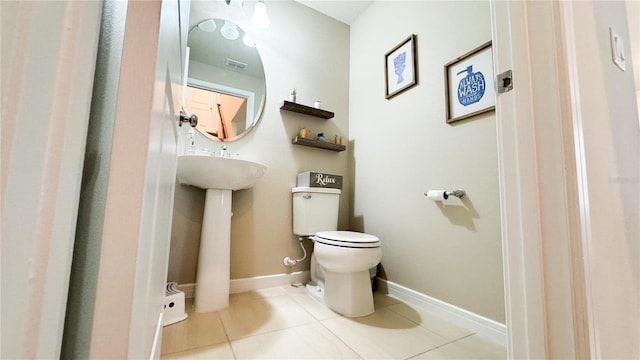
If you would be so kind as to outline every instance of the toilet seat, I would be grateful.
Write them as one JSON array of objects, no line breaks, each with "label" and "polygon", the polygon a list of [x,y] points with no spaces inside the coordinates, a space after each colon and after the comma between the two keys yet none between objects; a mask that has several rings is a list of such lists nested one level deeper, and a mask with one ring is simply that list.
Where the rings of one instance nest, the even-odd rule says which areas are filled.
[{"label": "toilet seat", "polygon": [[351,248],[380,248],[380,239],[375,236],[363,233],[348,231],[323,231],[321,232],[317,232],[313,238],[314,241],[327,245],[332,246]]}]

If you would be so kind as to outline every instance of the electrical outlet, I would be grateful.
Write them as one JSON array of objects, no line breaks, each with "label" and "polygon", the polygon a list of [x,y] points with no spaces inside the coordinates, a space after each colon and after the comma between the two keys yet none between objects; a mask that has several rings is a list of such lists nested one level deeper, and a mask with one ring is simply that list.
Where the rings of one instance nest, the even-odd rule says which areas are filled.
[{"label": "electrical outlet", "polygon": [[624,72],[626,69],[626,59],[624,47],[624,42],[622,38],[610,27],[610,39],[612,59],[613,63]]}]

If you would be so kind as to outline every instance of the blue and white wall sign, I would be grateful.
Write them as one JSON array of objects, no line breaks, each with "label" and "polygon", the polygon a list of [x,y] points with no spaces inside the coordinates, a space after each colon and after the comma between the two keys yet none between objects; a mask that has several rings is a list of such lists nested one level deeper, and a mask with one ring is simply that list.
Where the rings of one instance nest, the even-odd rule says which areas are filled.
[{"label": "blue and white wall sign", "polygon": [[495,92],[493,84],[493,70],[491,41],[445,65],[446,75],[447,117],[446,119],[448,123],[467,118],[495,108]]},{"label": "blue and white wall sign", "polygon": [[390,51],[385,54],[385,70],[386,90],[385,97],[388,99],[417,84],[416,67],[416,60],[415,56],[416,52],[416,36],[412,35],[406,39]]},{"label": "blue and white wall sign", "polygon": [[396,56],[393,60],[394,64],[395,74],[397,78],[396,84],[401,84],[405,81],[404,80],[403,74],[406,67],[406,55],[407,55],[406,51],[405,51]]},{"label": "blue and white wall sign", "polygon": [[458,81],[457,98],[459,103],[464,106],[468,106],[476,103],[481,100],[485,93],[486,84],[484,75],[480,72],[473,72],[473,65],[469,65],[464,71],[457,73],[457,75],[464,74],[467,75]]}]

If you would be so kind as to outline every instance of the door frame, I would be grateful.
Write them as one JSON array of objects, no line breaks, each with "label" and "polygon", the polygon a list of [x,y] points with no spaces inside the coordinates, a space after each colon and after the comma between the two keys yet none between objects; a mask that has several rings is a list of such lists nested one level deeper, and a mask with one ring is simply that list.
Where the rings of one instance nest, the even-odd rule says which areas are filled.
[{"label": "door frame", "polygon": [[592,358],[601,356],[596,335],[599,330],[594,322],[594,307],[591,296],[592,280],[587,270],[592,267],[589,249],[592,240],[588,190],[586,185],[585,152],[581,122],[578,66],[575,51],[579,35],[574,33],[573,3],[569,2],[530,2],[490,0],[494,55],[494,73],[512,69],[514,90],[497,96],[496,110],[505,287],[505,307],[509,358]]}]

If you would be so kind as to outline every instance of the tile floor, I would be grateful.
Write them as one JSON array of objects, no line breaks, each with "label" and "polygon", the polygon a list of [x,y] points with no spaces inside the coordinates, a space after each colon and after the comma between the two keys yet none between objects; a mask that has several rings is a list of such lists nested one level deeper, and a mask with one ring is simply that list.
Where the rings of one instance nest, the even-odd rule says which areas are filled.
[{"label": "tile floor", "polygon": [[222,311],[207,313],[196,313],[191,302],[187,303],[189,316],[187,320],[165,327],[163,331],[162,359],[506,359],[506,349],[482,338],[471,332],[446,322],[419,306],[408,304],[387,295],[376,292],[374,296],[376,312],[370,316],[354,319],[347,318],[333,312],[311,296],[304,287],[284,286],[230,295],[230,306]]}]

